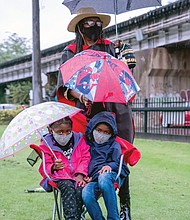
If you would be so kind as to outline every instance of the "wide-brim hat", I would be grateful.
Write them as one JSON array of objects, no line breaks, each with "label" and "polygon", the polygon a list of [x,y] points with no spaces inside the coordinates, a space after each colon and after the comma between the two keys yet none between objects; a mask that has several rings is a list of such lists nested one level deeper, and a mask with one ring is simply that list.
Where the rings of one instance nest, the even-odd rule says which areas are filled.
[{"label": "wide-brim hat", "polygon": [[104,28],[108,26],[110,22],[111,18],[110,16],[105,14],[101,14],[97,13],[95,9],[90,7],[85,7],[87,8],[81,8],[77,11],[77,15],[72,19],[68,25],[67,30],[70,32],[75,32],[75,28],[79,21],[80,21],[85,18],[90,17],[96,17],[101,18],[99,19],[103,22],[102,27]]}]

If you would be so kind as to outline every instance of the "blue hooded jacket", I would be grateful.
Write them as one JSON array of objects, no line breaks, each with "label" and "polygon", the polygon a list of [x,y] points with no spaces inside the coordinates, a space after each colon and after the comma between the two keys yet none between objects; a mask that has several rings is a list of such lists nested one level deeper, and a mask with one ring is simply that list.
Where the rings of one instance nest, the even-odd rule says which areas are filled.
[{"label": "blue hooded jacket", "polygon": [[[86,129],[86,139],[87,143],[90,147],[91,160],[90,161],[88,169],[88,175],[93,178],[91,179],[94,181],[96,180],[99,174],[98,172],[103,166],[108,165],[112,168],[112,171],[118,172],[120,159],[121,151],[120,145],[115,140],[117,133],[117,128],[116,121],[114,116],[111,112],[107,112],[103,111],[95,115],[89,122]],[[111,126],[113,133],[113,134],[106,143],[98,144],[94,141],[93,135],[93,131],[96,126],[101,123],[105,123]],[[130,173],[126,164],[123,164],[121,175],[121,176],[125,177]]]}]

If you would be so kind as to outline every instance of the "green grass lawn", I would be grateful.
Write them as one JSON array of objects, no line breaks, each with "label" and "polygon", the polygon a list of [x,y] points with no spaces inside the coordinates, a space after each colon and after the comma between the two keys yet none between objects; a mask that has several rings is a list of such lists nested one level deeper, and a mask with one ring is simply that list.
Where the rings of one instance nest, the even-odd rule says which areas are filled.
[{"label": "green grass lawn", "polygon": [[8,125],[0,125],[0,136],[1,136],[4,130],[7,126]]},{"label": "green grass lawn", "polygon": [[[190,144],[171,142],[166,142],[151,140],[136,139],[135,144],[138,147],[142,154],[142,158],[136,166],[130,168],[131,172],[130,177],[130,183],[132,210],[132,220],[190,220],[190,211],[189,207],[190,201]],[[25,190],[39,187],[39,183],[41,178],[37,170],[39,166],[31,167],[26,161],[27,156],[32,152],[29,148],[25,148],[24,150],[18,153],[14,157],[10,157],[0,161],[0,220],[51,220],[53,201],[53,193],[26,193]],[[2,133],[3,129],[0,125],[0,136]]]},{"label": "green grass lawn", "polygon": [[139,220],[186,220],[190,219],[190,212],[189,208],[190,200],[190,144],[180,143],[145,140],[140,140],[140,139],[135,142],[142,154],[142,158],[138,164],[135,167],[131,168],[131,184],[132,206],[133,220]]}]

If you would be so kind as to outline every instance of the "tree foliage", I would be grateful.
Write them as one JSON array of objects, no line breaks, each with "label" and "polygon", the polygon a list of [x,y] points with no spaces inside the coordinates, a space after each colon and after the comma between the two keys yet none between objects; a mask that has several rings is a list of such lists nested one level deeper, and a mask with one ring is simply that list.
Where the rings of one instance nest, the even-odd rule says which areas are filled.
[{"label": "tree foliage", "polygon": [[22,105],[23,104],[29,104],[29,93],[32,88],[32,82],[30,81],[21,81],[17,82],[14,82],[8,85],[7,86],[8,91],[9,89],[9,93],[6,98],[7,98],[8,103],[18,104]]},{"label": "tree foliage", "polygon": [[16,33],[13,33],[5,39],[4,39],[2,43],[0,43],[0,63],[1,63],[17,58],[28,54],[32,52],[31,40],[27,40],[29,39],[23,37],[19,37]]}]

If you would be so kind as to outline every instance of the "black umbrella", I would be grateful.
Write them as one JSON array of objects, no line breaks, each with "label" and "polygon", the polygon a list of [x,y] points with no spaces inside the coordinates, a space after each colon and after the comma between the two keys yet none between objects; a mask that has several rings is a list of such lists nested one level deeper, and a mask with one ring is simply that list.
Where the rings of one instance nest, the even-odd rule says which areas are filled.
[{"label": "black umbrella", "polygon": [[77,13],[78,9],[85,7],[93,7],[97,12],[102,13],[114,14],[115,15],[116,35],[117,37],[117,26],[116,15],[129,11],[130,11],[143,8],[157,6],[161,6],[161,0],[64,0],[63,3],[66,7],[68,7],[71,13],[72,14],[73,14]]}]

